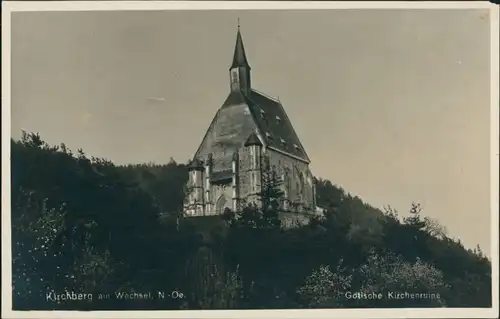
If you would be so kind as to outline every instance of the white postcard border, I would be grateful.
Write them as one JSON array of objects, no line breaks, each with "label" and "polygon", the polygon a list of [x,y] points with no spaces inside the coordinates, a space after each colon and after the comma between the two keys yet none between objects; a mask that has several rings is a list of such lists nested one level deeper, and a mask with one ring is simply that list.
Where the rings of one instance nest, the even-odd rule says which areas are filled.
[{"label": "white postcard border", "polygon": [[[16,2],[2,1],[2,8],[2,174],[2,318],[165,318],[252,318],[256,317],[307,318],[330,318],[334,316],[341,318],[487,318],[498,317],[498,290],[499,258],[498,254],[499,242],[499,201],[499,85],[499,7],[488,2],[372,2],[268,1],[264,2],[254,1],[237,2],[233,1],[112,1],[28,1]],[[176,310],[166,311],[12,311],[11,221],[10,210],[10,138],[11,134],[10,123],[11,90],[10,81],[11,68],[10,43],[10,16],[12,12],[29,11],[94,11],[147,10],[286,10],[327,9],[482,9],[490,9],[491,63],[491,176],[491,232],[492,250],[490,255],[492,260],[492,308],[368,309],[261,310],[213,310],[191,311]]]}]

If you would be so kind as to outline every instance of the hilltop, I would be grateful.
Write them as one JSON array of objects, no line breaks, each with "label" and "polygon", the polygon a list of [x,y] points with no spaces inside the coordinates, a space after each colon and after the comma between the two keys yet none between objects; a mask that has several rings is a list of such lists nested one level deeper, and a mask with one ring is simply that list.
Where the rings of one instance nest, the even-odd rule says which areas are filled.
[{"label": "hilltop", "polygon": [[[13,297],[13,309],[236,309],[342,307],[491,307],[491,263],[479,248],[468,250],[457,240],[451,238],[438,223],[426,217],[417,203],[409,207],[410,217],[402,219],[394,210],[380,211],[325,179],[317,178],[317,205],[325,209],[325,217],[316,219],[306,226],[283,230],[276,220],[272,206],[264,211],[251,207],[206,220],[183,218],[181,214],[188,174],[186,166],[172,160],[166,165],[145,164],[118,166],[109,161],[89,156],[81,150],[74,153],[63,144],[56,146],[47,145],[38,134],[24,134],[20,141],[11,140]],[[182,292],[185,298],[157,300],[98,300],[99,293],[167,291]],[[48,291],[66,291],[94,293],[94,301],[49,302],[45,297]],[[362,296],[377,292],[385,296],[382,300],[350,298],[349,293],[358,292]],[[413,294],[411,298],[397,299],[387,297],[393,292]]]}]

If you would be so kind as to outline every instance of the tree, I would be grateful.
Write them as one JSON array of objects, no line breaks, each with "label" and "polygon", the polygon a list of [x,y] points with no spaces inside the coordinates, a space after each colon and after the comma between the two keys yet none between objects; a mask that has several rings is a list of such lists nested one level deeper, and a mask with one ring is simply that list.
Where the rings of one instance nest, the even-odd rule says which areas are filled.
[{"label": "tree", "polygon": [[[196,219],[180,218],[178,214],[186,194],[184,187],[188,175],[185,166],[172,160],[167,165],[149,164],[118,166],[107,160],[88,156],[81,149],[74,153],[66,146],[49,146],[38,134],[24,133],[21,141],[11,141],[13,302],[15,309],[183,309],[339,307],[409,307],[444,306],[491,307],[491,262],[479,247],[468,251],[458,240],[447,236],[444,228],[431,218],[423,217],[418,203],[411,206],[410,217],[401,220],[394,209],[388,208],[385,214],[326,180],[317,180],[318,205],[326,209],[324,217],[315,219],[308,225],[291,229],[280,228],[281,180],[265,160],[259,204],[243,204],[238,211],[226,210],[222,216],[228,227],[219,222],[208,232],[197,228]],[[189,296],[186,300],[135,301],[77,302],[47,303],[44,294],[49,291],[82,290],[89,293],[138,290],[165,291],[175,289]],[[392,291],[415,293],[439,293],[441,298],[368,300],[362,301],[346,300],[342,290],[365,292],[378,291],[387,294]]]},{"label": "tree", "polygon": [[424,217],[424,221],[425,225],[423,229],[426,232],[431,236],[435,237],[439,239],[444,239],[447,235],[447,230],[445,226],[440,225],[438,221],[429,217]]},{"label": "tree", "polygon": [[[404,260],[399,256],[390,253],[383,256],[373,253],[367,257],[366,263],[360,267],[354,277],[361,282],[360,291],[365,293],[380,292],[385,297],[381,300],[366,301],[363,306],[374,307],[437,307],[444,306],[446,303],[443,297],[449,288],[449,285],[445,283],[442,272],[433,266],[424,262],[419,258],[413,263]],[[391,293],[402,293],[413,294],[413,297],[398,298]]]},{"label": "tree", "polygon": [[343,300],[341,296],[351,288],[352,276],[346,273],[346,269],[342,264],[344,260],[340,259],[333,273],[328,265],[320,265],[318,269],[313,270],[312,274],[306,278],[304,285],[300,287],[297,291],[299,295],[305,302],[308,307],[319,308],[332,308],[342,307],[344,304]]},{"label": "tree", "polygon": [[[190,253],[197,244],[193,233],[166,231],[169,226],[159,224],[159,210],[152,197],[133,181],[127,180],[115,166],[108,161],[87,157],[81,149],[75,156],[66,148],[51,147],[41,140],[39,134],[25,134],[20,142],[12,142],[12,185],[13,267],[21,272],[14,274],[15,307],[72,307],[83,308],[91,305],[81,303],[72,305],[68,302],[60,305],[45,302],[44,291],[84,290],[89,293],[100,291],[117,291],[125,287],[138,286],[144,289],[158,289],[159,281],[152,279],[163,277],[173,280],[171,273],[182,264],[171,261]],[[30,278],[30,284],[26,285],[24,278]],[[101,306],[94,302],[92,307]]]},{"label": "tree", "polygon": [[421,205],[418,203],[412,203],[411,205],[410,212],[410,216],[405,218],[404,219],[405,224],[418,231],[423,229],[426,227],[426,223],[421,218],[421,214],[420,214],[422,210]]},{"label": "tree", "polygon": [[73,272],[61,268],[58,264],[62,257],[61,252],[53,249],[54,243],[58,235],[62,231],[66,212],[63,205],[57,209],[46,208],[46,201],[37,201],[31,192],[21,188],[16,191],[17,194],[13,197],[12,206],[14,212],[12,222],[12,259],[13,279],[12,283],[13,291],[13,306],[24,307],[29,304],[39,307],[43,305],[41,298],[50,288],[45,285],[48,280],[57,280],[63,288],[71,288],[64,285],[73,277]]},{"label": "tree", "polygon": [[185,280],[184,287],[186,287],[188,305],[190,309],[232,309],[237,308],[242,297],[243,287],[239,272],[239,268],[237,265],[235,271],[224,271],[224,266],[220,259],[216,257],[213,251],[209,248],[201,248],[186,262],[185,273]]},{"label": "tree", "polygon": [[279,216],[281,203],[284,196],[284,193],[281,187],[283,182],[274,169],[270,165],[268,157],[264,157],[264,164],[261,173],[261,190],[258,195],[262,204],[262,211],[263,227],[270,228],[279,228],[281,224]]},{"label": "tree", "polygon": [[235,218],[232,218],[229,212],[225,213],[224,218],[232,220],[232,225],[237,227],[254,228],[259,229],[276,230],[280,228],[281,224],[280,216],[279,216],[281,207],[280,207],[284,194],[281,188],[282,182],[276,171],[270,167],[268,158],[264,156],[261,178],[261,190],[257,193],[258,199],[257,203],[251,202],[247,204],[244,200],[240,205],[241,209],[234,214]]}]

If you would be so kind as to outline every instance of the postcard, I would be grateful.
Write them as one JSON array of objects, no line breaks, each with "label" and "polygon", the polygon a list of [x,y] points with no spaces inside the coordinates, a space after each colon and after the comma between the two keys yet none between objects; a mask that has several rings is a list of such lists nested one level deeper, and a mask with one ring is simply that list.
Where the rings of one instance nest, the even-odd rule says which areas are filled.
[{"label": "postcard", "polygon": [[498,234],[499,6],[485,2],[251,2],[3,1],[2,10],[2,318],[243,318],[266,317],[301,318],[494,318],[498,317]]}]

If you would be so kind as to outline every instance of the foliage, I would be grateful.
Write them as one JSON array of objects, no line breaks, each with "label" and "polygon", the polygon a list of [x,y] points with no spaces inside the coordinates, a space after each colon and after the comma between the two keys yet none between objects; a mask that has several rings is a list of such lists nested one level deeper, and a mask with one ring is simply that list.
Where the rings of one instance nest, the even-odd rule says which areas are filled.
[{"label": "foliage", "polygon": [[276,171],[270,167],[268,160],[264,159],[264,166],[261,172],[261,191],[257,194],[257,200],[253,202],[241,204],[242,208],[236,212],[232,212],[228,209],[223,213],[223,217],[232,227],[241,228],[250,228],[262,230],[264,229],[271,230],[276,230],[281,227],[280,212],[280,207],[284,194],[281,188],[282,182]]},{"label": "foliage", "polygon": [[[491,307],[491,263],[480,247],[465,249],[458,239],[452,239],[437,221],[424,216],[417,202],[410,207],[409,217],[401,218],[398,212],[389,207],[382,211],[372,207],[326,180],[316,179],[317,204],[325,209],[324,217],[315,218],[306,226],[285,229],[280,225],[279,206],[282,196],[280,178],[267,166],[262,173],[262,190],[256,203],[249,203],[236,211],[226,210],[222,216],[217,216],[208,230],[197,224],[198,219],[183,218],[181,212],[186,193],[185,186],[188,176],[186,166],[172,160],[165,165],[149,164],[118,166],[107,160],[87,156],[81,149],[74,153],[64,145],[50,147],[38,134],[24,133],[21,141],[11,141],[13,302],[15,309],[239,309],[334,307]],[[99,300],[100,293],[162,291],[167,294],[174,290],[182,292],[186,297],[148,300]],[[347,291],[364,293],[379,292],[387,296],[391,291],[398,292],[439,294],[440,298],[364,300],[346,298]],[[55,302],[46,300],[47,292],[91,292],[95,300]]]},{"label": "foliage", "polygon": [[312,307],[329,308],[337,308],[346,305],[342,302],[341,295],[351,288],[352,275],[345,275],[345,269],[341,268],[342,260],[340,260],[334,272],[332,272],[329,266],[322,265],[317,269],[313,270],[312,274],[305,279],[305,284],[298,289],[299,295],[306,300],[308,306]]},{"label": "foliage", "polygon": [[[218,261],[213,251],[206,248],[201,248],[193,257],[187,260],[185,270],[185,276],[186,282],[191,283],[192,286],[186,288],[190,293],[188,301],[188,305],[190,309],[233,309],[237,307],[238,303],[242,296],[242,281],[239,275],[239,270],[237,266],[235,271],[223,271],[224,265]],[[197,280],[189,280],[195,278]]]},{"label": "foliage", "polygon": [[[173,258],[180,258],[196,247],[196,236],[190,233],[168,232],[168,227],[160,225],[158,207],[149,195],[134,182],[124,178],[111,162],[87,157],[80,149],[76,155],[65,147],[51,147],[44,143],[37,134],[25,134],[20,142],[12,142],[12,179],[13,269],[16,269],[14,291],[18,290],[13,301],[14,306],[22,308],[28,305],[43,309],[49,309],[58,305],[46,301],[45,291],[70,291],[92,293],[118,290],[123,287],[140,286],[144,289],[158,289],[158,282],[152,278],[164,277],[170,281],[172,277],[170,272],[179,266],[168,262]],[[31,303],[31,295],[39,302]],[[92,302],[95,307],[99,302]]]},{"label": "foliage", "polygon": [[[363,279],[360,290],[365,293],[376,292],[382,293],[385,299],[367,303],[363,306],[376,307],[414,307],[422,306],[425,307],[444,306],[443,294],[450,287],[444,282],[442,272],[434,267],[418,259],[414,263],[405,261],[399,256],[391,254],[384,256],[377,255],[372,253],[368,256],[366,264],[362,265],[356,272]],[[402,294],[413,294],[422,296],[413,298],[409,297],[405,297],[401,299],[397,299],[397,293]]]}]

